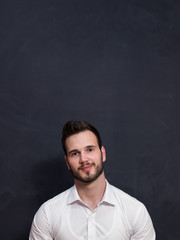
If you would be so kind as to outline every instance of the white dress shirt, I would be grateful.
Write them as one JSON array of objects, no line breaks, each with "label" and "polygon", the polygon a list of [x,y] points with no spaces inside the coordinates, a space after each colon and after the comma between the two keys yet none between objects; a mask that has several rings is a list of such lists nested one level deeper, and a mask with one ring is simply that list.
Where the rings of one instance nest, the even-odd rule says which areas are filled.
[{"label": "white dress shirt", "polygon": [[74,186],[44,203],[39,209],[36,214],[33,221],[30,233],[29,240],[104,240],[155,240],[155,233],[151,219],[144,205],[134,198],[117,188],[111,185],[107,181],[105,193],[102,200],[92,212],[87,205],[80,199],[76,187]]}]

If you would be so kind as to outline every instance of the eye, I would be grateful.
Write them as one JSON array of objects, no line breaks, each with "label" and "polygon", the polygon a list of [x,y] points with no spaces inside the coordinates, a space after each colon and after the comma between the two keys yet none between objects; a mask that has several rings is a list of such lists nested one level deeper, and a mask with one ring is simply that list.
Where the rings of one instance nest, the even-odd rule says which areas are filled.
[{"label": "eye", "polygon": [[95,149],[91,148],[88,148],[87,151],[89,152],[91,152]]},{"label": "eye", "polygon": [[78,152],[72,152],[71,155],[71,157],[74,157],[78,155]]}]

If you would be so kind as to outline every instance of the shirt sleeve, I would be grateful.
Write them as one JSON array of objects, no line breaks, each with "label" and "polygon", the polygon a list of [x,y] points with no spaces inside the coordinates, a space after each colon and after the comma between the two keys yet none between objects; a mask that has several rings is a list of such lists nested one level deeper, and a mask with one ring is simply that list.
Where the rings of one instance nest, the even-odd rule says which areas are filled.
[{"label": "shirt sleeve", "polygon": [[148,212],[145,206],[142,204],[138,211],[138,212],[133,222],[133,233],[130,239],[133,240],[155,240],[156,238],[155,232],[152,221]]},{"label": "shirt sleeve", "polygon": [[46,203],[44,203],[39,209],[35,215],[33,220],[29,236],[29,240],[53,240],[53,238],[51,232],[50,223],[48,221],[46,210]]}]

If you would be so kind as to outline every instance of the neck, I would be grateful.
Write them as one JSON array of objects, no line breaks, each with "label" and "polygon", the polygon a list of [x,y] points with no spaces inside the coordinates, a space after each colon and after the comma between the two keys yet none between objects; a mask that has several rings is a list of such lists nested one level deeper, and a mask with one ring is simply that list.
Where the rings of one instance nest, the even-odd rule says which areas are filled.
[{"label": "neck", "polygon": [[86,183],[80,182],[81,181],[75,179],[75,184],[79,195],[82,201],[87,204],[90,209],[93,210],[95,209],[98,204],[102,199],[105,191],[106,185],[105,177],[104,172],[96,179],[96,180],[90,183]]}]

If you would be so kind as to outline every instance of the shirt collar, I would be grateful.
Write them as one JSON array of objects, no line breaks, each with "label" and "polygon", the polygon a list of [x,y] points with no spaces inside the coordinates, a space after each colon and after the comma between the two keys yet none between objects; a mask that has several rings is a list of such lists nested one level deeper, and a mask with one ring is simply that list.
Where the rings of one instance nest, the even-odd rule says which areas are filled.
[{"label": "shirt collar", "polygon": [[[107,203],[111,205],[115,205],[114,199],[114,195],[112,190],[112,186],[109,184],[107,180],[106,181],[106,187],[104,195],[100,203],[106,202]],[[75,185],[70,189],[70,193],[67,201],[67,204],[71,204],[77,201],[83,202],[82,201],[80,198]]]},{"label": "shirt collar", "polygon": [[73,203],[77,201],[81,201],[80,197],[79,197],[75,184],[70,190],[70,191],[67,202],[69,204]]},{"label": "shirt collar", "polygon": [[111,204],[111,205],[115,205],[114,196],[113,192],[112,187],[108,182],[106,179],[106,187],[104,195],[101,202],[105,202]]}]

